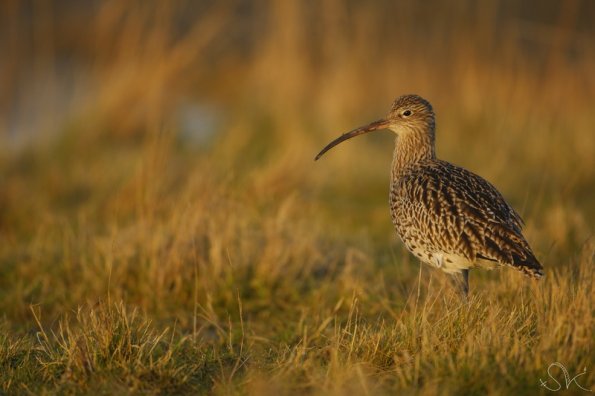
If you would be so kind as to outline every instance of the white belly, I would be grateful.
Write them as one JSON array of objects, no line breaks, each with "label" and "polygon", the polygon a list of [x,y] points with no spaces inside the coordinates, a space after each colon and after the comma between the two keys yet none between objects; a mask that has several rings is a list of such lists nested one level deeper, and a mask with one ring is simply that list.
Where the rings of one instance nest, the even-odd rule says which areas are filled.
[{"label": "white belly", "polygon": [[479,259],[472,261],[462,256],[446,253],[433,253],[416,249],[411,249],[412,253],[417,256],[420,260],[445,272],[450,273],[459,273],[463,270],[475,267],[479,267],[490,270],[498,267],[498,263],[493,261]]},{"label": "white belly", "polygon": [[436,253],[431,256],[430,264],[448,273],[458,273],[462,270],[471,268],[475,265],[473,262],[464,257],[446,253]]}]

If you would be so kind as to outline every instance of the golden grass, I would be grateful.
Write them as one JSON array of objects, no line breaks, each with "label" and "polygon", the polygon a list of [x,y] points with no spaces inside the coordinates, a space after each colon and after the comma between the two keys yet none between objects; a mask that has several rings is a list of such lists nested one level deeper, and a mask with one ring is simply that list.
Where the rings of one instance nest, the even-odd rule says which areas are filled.
[{"label": "golden grass", "polygon": [[[593,352],[595,172],[594,98],[595,94],[593,31],[583,19],[594,12],[591,4],[538,2],[530,23],[521,10],[499,0],[478,7],[442,1],[427,6],[414,1],[369,5],[328,1],[319,6],[290,1],[265,3],[105,2],[86,14],[74,7],[36,1],[31,7],[12,1],[3,3],[2,21],[8,32],[0,40],[8,54],[0,69],[0,175],[0,393],[41,394],[179,394],[546,394],[538,380],[548,380],[548,365],[561,361],[573,376],[587,370],[578,383],[595,388],[595,356]],[[386,204],[392,137],[387,133],[351,141],[315,164],[312,158],[323,145],[341,132],[382,115],[396,95],[412,92],[428,97],[438,114],[438,155],[481,174],[498,186],[526,221],[526,235],[545,267],[546,277],[537,284],[510,270],[472,273],[470,303],[459,302],[444,275],[415,261],[395,238]],[[179,109],[203,107],[217,122],[185,125]],[[73,87],[69,95],[62,92],[64,80]]]}]

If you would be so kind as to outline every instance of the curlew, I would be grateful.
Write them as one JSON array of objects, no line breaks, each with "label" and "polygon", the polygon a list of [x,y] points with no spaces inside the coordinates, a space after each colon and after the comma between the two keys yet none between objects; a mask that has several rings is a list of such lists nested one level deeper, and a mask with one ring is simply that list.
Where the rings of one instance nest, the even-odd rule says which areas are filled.
[{"label": "curlew", "polygon": [[326,152],[343,141],[362,134],[387,128],[396,134],[396,139],[391,172],[390,195],[390,213],[397,233],[407,249],[424,262],[451,274],[460,291],[466,296],[468,292],[468,270],[473,267],[494,268],[500,266],[510,266],[537,280],[543,275],[543,267],[536,258],[522,232],[523,221],[519,215],[504,199],[494,186],[481,177],[463,168],[435,158],[435,115],[429,102],[416,95],[404,95],[395,100],[387,117],[348,132],[331,142],[316,156],[316,161]]}]

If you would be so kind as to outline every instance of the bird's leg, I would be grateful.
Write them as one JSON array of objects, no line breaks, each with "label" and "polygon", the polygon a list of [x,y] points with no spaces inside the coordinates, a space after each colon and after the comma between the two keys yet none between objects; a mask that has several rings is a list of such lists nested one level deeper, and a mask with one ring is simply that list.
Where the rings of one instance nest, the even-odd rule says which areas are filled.
[{"label": "bird's leg", "polygon": [[468,269],[464,269],[459,273],[453,273],[451,278],[455,287],[459,290],[459,291],[465,300],[466,299],[468,295],[469,286],[468,285],[468,274],[469,270]]}]

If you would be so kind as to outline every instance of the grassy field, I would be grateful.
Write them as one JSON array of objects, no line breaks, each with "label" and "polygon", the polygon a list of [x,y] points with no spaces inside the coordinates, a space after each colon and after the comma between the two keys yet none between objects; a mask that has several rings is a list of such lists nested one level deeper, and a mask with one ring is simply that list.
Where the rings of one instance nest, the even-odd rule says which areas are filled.
[{"label": "grassy field", "polygon": [[[308,394],[321,395],[546,394],[560,386],[560,394],[589,394],[579,386],[595,390],[594,314],[595,208],[595,7],[588,1],[485,1],[480,7],[471,1],[303,2],[299,1],[155,2],[8,2],[0,4],[0,87],[0,323],[0,394]],[[537,283],[510,269],[471,272],[470,302],[462,303],[444,274],[419,263],[396,238],[388,211],[388,180],[393,138],[389,132],[368,135],[345,143],[316,163],[312,159],[326,143],[343,132],[384,115],[397,95],[416,92],[431,101],[437,114],[437,155],[482,175],[496,185],[526,221],[525,234],[547,274]],[[567,385],[557,361],[577,380]]]}]

